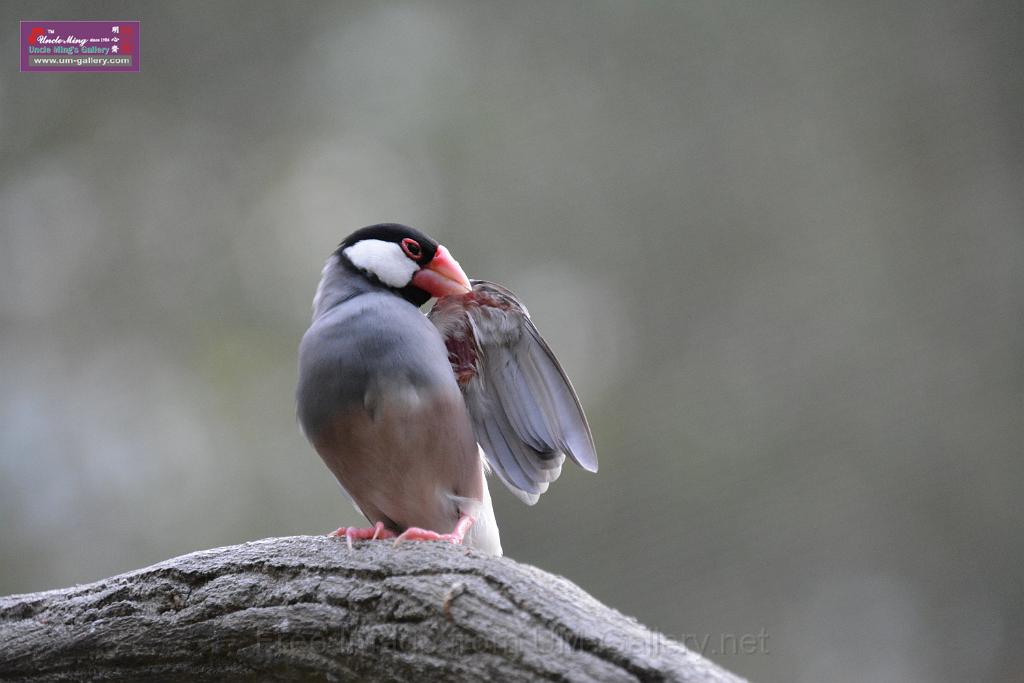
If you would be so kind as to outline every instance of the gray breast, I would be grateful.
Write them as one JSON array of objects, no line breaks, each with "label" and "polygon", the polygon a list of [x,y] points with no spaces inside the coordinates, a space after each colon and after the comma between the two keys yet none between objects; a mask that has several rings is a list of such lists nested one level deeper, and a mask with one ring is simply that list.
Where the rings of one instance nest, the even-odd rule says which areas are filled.
[{"label": "gray breast", "polygon": [[419,391],[425,389],[444,389],[446,384],[457,391],[443,341],[436,330],[417,308],[389,292],[381,291],[362,293],[335,306],[318,317],[303,337],[299,351],[298,415],[304,431],[311,438],[317,434],[327,420],[341,411],[361,405],[371,413],[381,392]]}]

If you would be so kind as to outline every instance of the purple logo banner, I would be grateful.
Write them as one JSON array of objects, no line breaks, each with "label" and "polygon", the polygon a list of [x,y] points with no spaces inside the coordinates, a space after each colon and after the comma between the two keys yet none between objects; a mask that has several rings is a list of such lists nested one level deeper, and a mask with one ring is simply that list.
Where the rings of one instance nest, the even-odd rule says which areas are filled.
[{"label": "purple logo banner", "polygon": [[62,72],[140,72],[140,54],[139,49],[140,21],[88,21],[20,21],[20,37],[21,71]]}]

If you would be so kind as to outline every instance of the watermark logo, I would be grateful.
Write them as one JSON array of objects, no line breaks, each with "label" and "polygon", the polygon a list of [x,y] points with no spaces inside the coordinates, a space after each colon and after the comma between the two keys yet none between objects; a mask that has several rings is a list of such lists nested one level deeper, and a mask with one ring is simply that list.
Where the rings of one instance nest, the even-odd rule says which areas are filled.
[{"label": "watermark logo", "polygon": [[140,21],[20,21],[21,71],[62,72],[140,72],[140,54],[139,49]]},{"label": "watermark logo", "polygon": [[285,619],[280,625],[257,630],[254,642],[230,642],[230,648],[254,646],[257,651],[267,648],[279,651],[302,651],[320,654],[358,653],[380,655],[386,652],[415,653],[446,659],[478,654],[489,654],[518,659],[524,656],[558,656],[580,651],[624,653],[632,657],[657,657],[674,652],[678,642],[702,656],[715,658],[732,655],[770,655],[769,635],[766,629],[749,633],[685,634],[670,638],[655,631],[639,639],[634,632],[623,632],[614,628],[602,633],[592,634],[585,640],[565,629],[540,628],[489,636],[459,630],[440,632],[434,640],[424,639],[421,630],[400,628],[340,631],[293,629]]}]

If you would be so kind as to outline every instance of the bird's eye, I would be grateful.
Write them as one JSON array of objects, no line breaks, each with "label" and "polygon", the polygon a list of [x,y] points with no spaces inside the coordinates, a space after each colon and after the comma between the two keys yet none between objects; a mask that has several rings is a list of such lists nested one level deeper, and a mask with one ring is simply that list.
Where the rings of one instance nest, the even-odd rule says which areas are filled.
[{"label": "bird's eye", "polygon": [[400,243],[403,251],[409,258],[415,260],[419,259],[422,254],[422,250],[420,244],[415,240],[411,238],[404,238]]}]

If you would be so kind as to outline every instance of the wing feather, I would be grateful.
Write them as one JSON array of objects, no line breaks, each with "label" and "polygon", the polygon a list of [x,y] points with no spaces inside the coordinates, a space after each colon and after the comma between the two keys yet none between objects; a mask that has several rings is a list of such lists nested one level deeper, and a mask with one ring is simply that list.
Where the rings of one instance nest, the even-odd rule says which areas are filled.
[{"label": "wing feather", "polygon": [[507,289],[485,281],[473,281],[473,291],[463,297],[447,297],[436,304],[429,317],[445,338],[453,368],[460,380],[466,404],[471,416],[475,435],[492,469],[511,491],[528,504],[533,504],[559,475],[566,456],[589,471],[597,471],[597,457],[590,429],[579,401],[569,379],[523,307]]}]

